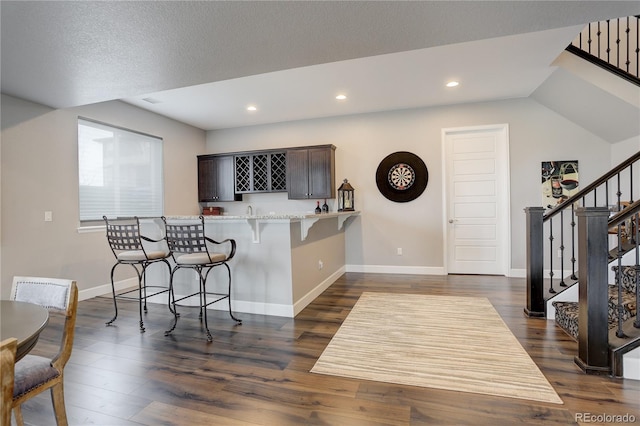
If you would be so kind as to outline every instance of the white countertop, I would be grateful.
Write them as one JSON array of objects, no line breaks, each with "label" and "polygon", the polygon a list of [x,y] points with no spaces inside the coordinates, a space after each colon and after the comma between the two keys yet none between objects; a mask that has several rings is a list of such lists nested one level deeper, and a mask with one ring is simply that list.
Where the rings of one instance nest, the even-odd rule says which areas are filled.
[{"label": "white countertop", "polygon": [[[358,211],[347,211],[343,212],[333,212],[317,214],[309,213],[278,213],[270,214],[248,215],[203,215],[205,221],[214,220],[292,220],[315,219],[321,219],[355,215],[361,213]],[[198,215],[175,215],[173,216],[167,216],[166,219],[181,220],[198,220],[200,216]]]},{"label": "white countertop", "polygon": [[[344,212],[335,212],[315,214],[311,213],[278,213],[263,215],[203,215],[205,222],[227,221],[232,222],[243,222],[249,224],[252,230],[254,243],[260,243],[260,223],[294,223],[299,222],[301,229],[301,241],[305,240],[311,227],[320,220],[337,218],[337,231],[341,230],[346,220],[350,217],[359,215],[361,211],[346,211]],[[165,217],[170,220],[199,220],[200,215],[176,215]]]}]

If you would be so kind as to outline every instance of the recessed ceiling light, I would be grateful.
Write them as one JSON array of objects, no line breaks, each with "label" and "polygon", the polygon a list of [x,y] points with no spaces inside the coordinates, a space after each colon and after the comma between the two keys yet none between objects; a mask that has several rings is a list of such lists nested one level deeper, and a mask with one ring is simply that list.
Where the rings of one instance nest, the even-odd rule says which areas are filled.
[{"label": "recessed ceiling light", "polygon": [[257,111],[257,107],[252,105],[251,105],[247,107],[247,111]]},{"label": "recessed ceiling light", "polygon": [[447,87],[455,87],[459,85],[459,82],[455,81],[451,81],[446,84]]},{"label": "recessed ceiling light", "polygon": [[335,97],[338,100],[346,100],[347,98],[347,96],[343,94],[340,94]]}]

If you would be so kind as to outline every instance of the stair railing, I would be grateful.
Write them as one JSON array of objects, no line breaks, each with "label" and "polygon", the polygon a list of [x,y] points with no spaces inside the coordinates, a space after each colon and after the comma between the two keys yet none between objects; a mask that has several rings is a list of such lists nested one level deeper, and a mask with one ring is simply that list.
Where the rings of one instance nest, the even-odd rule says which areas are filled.
[{"label": "stair railing", "polygon": [[[638,225],[640,225],[640,200],[628,206],[618,213],[609,219],[608,225],[610,230],[615,228],[616,238],[616,265],[615,284],[617,288],[617,295],[616,308],[617,314],[616,337],[623,338],[628,337],[623,328],[625,308],[623,301],[623,293],[624,287],[622,277],[622,267],[629,267],[634,268],[635,290],[635,307],[640,306],[640,288],[639,284],[640,276],[640,230]],[[634,265],[623,265],[623,257],[631,248],[635,253],[635,261]],[[640,315],[636,315],[633,326],[640,329]]]},{"label": "stair railing", "polygon": [[[575,358],[576,364],[587,373],[623,375],[622,366],[622,356],[628,351],[640,346],[640,328],[637,320],[631,323],[625,309],[623,297],[624,290],[622,257],[629,251],[628,243],[632,241],[631,249],[635,251],[635,264],[623,266],[632,269],[635,282],[635,292],[634,297],[636,304],[639,298],[638,287],[638,221],[640,209],[640,201],[635,201],[609,219],[609,209],[602,207],[582,207],[577,209],[579,244],[579,267],[578,354]],[[609,301],[608,265],[610,261],[609,236],[607,230],[616,229],[616,245],[612,252],[616,253],[617,261],[615,279],[617,294],[616,300]],[[609,323],[609,303],[614,303],[616,322],[611,331]]]},{"label": "stair railing", "polygon": [[589,61],[618,75],[635,84],[640,86],[640,15],[607,20],[588,24],[566,49],[571,52]]},{"label": "stair railing", "polygon": [[[624,377],[623,368],[624,364],[623,355],[635,349],[640,346],[640,299],[640,202],[636,202],[614,216],[609,221],[609,226],[615,226],[617,237],[617,260],[615,270],[615,283],[618,297],[614,304],[617,315],[615,327],[615,332],[609,334],[608,344],[611,370],[611,374],[618,377]],[[635,289],[632,304],[635,303],[635,320],[630,324],[631,320],[624,320],[627,316],[625,303],[623,299],[623,289],[628,291],[629,286]],[[625,243],[631,243],[633,247],[633,256],[629,256]],[[630,257],[634,259],[633,265],[629,265]],[[627,257],[625,261],[627,265],[623,265],[623,256]],[[582,321],[590,321],[587,316]],[[629,304],[629,311],[634,308]],[[582,315],[589,316],[588,311]],[[628,316],[633,315],[630,311]]]},{"label": "stair railing", "polygon": [[[640,151],[633,155],[547,212],[543,207],[530,207],[525,209],[527,220],[526,244],[527,304],[524,312],[531,317],[545,317],[545,302],[548,297],[577,281],[578,243],[576,209],[587,207],[605,207],[611,211],[620,211],[625,202],[632,204],[639,198],[638,171],[640,167]],[[545,285],[545,271],[548,278]]]}]

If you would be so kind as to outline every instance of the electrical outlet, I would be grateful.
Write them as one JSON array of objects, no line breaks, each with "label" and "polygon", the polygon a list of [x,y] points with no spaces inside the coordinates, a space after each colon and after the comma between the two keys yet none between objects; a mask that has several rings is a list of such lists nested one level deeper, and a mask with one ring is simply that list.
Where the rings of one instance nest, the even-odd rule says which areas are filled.
[{"label": "electrical outlet", "polygon": [[321,270],[322,270],[324,265],[323,266],[323,262],[324,261],[320,260],[318,262],[318,269]]},{"label": "electrical outlet", "polygon": [[557,254],[558,258],[561,258],[562,256],[562,250],[558,249]]},{"label": "electrical outlet", "polygon": [[45,211],[44,214],[44,221],[47,222],[51,222],[52,220],[52,211]]},{"label": "electrical outlet", "polygon": [[402,256],[403,254],[403,249],[401,248],[397,248],[397,254],[398,256]]}]

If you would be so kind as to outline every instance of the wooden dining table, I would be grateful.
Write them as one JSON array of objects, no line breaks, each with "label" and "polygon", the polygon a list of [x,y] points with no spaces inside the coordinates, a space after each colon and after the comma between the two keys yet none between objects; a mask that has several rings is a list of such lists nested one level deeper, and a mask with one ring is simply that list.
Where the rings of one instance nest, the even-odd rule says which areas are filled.
[{"label": "wooden dining table", "polygon": [[5,300],[0,300],[0,341],[13,337],[17,339],[16,361],[22,358],[33,349],[37,342],[40,334],[47,324],[49,319],[49,313],[47,309],[39,305],[24,302]]}]

